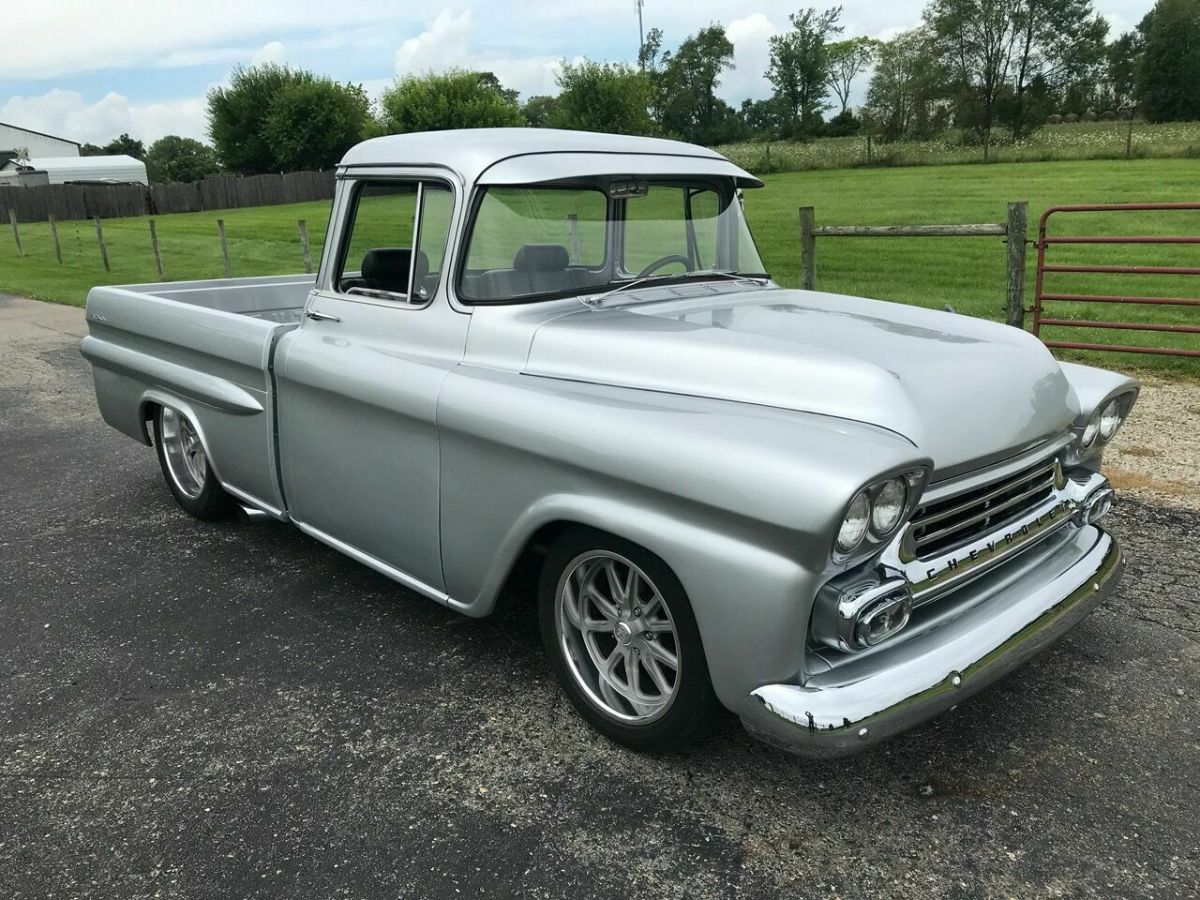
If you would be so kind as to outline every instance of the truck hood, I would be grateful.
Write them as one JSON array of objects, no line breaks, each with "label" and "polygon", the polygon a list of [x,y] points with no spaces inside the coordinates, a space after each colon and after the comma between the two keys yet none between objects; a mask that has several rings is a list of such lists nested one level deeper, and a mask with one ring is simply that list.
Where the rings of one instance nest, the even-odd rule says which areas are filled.
[{"label": "truck hood", "polygon": [[1078,413],[1077,401],[1059,364],[1039,341],[1018,329],[969,317],[903,305],[830,294],[776,289],[753,289],[733,294],[581,310],[547,321],[535,332],[524,371],[528,374],[742,402],[837,417],[875,425],[900,434],[933,459],[939,478],[1016,453],[1064,431]]}]

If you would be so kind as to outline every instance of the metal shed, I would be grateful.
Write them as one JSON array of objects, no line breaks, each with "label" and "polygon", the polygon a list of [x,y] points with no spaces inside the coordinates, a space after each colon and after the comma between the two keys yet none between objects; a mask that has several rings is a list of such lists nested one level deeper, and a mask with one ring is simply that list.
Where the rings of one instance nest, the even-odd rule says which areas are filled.
[{"label": "metal shed", "polygon": [[22,171],[45,174],[49,184],[84,183],[118,184],[127,183],[149,184],[145,163],[126,155],[107,156],[53,157],[35,158],[18,163],[15,159],[8,161],[0,170],[4,174]]}]

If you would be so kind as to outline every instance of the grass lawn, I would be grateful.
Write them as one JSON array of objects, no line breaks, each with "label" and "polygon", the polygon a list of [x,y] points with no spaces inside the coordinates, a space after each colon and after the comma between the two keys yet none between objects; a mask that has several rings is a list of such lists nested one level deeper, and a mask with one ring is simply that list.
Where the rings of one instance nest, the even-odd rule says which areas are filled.
[{"label": "grass lawn", "polygon": [[[1126,158],[1126,140],[1130,137],[1130,155],[1134,158],[1200,158],[1200,122],[1133,123],[1131,137],[1127,121],[1099,121],[1045,126],[1016,142],[999,129],[994,132],[990,155],[993,162],[1027,162]],[[874,142],[872,155],[868,164],[866,136],[815,139],[807,142],[741,142],[716,148],[739,165],[756,173],[787,172],[816,169],[835,169],[866,166],[905,166],[983,163],[982,146],[962,143],[960,132],[951,131],[937,139],[888,143]]]},{"label": "grass lawn", "polygon": [[[1030,238],[1036,237],[1037,217],[1049,205],[1090,202],[1200,201],[1200,159],[1148,159],[808,171],[766,176],[766,189],[746,192],[746,210],[767,267],[782,285],[799,284],[798,206],[814,206],[818,224],[897,224],[1003,222],[1009,200],[1027,200],[1030,205]],[[1004,313],[1006,248],[1000,238],[817,238],[817,288],[943,309],[1000,320]],[[280,274],[303,271],[296,219],[307,219],[314,263],[319,256],[328,214],[327,202],[163,216],[156,219],[167,279],[220,277],[223,273],[215,219],[224,218],[234,275]],[[64,262],[56,263],[46,224],[20,225],[26,256],[18,259],[8,226],[0,233],[0,290],[80,305],[91,285],[157,281],[145,217],[104,222],[113,272],[102,270],[92,222],[60,223]],[[1054,275],[1050,288],[1060,292],[1138,294],[1200,297],[1200,277]],[[1056,233],[1200,234],[1200,213],[1190,213],[1094,215],[1060,220]],[[1053,247],[1054,258],[1060,261],[1200,266],[1200,245]],[[1200,324],[1200,308],[1057,303],[1050,314],[1060,317]],[[1200,336],[1058,328],[1053,335],[1086,341],[1200,348]],[[1103,365],[1165,369],[1200,374],[1200,360],[1109,354],[1067,355]],[[1026,298],[1032,303],[1035,252],[1030,247]]]},{"label": "grass lawn", "polygon": [[[746,209],[768,269],[781,284],[796,285],[800,279],[797,206],[814,206],[817,225],[930,224],[1004,222],[1007,201],[1029,201],[1029,239],[1036,239],[1038,218],[1046,207],[1064,204],[1176,201],[1200,202],[1200,160],[1121,160],[819,171],[766,175],[764,190],[746,192]],[[1006,247],[1002,238],[816,238],[817,289],[903,302],[1001,320],[1004,312]],[[1200,212],[1080,214],[1051,219],[1050,234],[1113,234],[1200,235]],[[1066,293],[1200,297],[1200,277],[1047,274],[1047,291]],[[1068,263],[1200,266],[1200,245],[1058,246],[1048,250],[1048,260]],[[1168,322],[1200,326],[1200,308],[1068,303],[1048,304],[1051,317],[1100,320]],[[1062,327],[1044,331],[1044,336],[1088,342],[1200,348],[1200,336]],[[1062,356],[1103,365],[1165,369],[1200,375],[1200,359],[1125,354],[1061,352]],[[1037,251],[1031,245],[1027,255],[1026,301],[1032,304]]]}]

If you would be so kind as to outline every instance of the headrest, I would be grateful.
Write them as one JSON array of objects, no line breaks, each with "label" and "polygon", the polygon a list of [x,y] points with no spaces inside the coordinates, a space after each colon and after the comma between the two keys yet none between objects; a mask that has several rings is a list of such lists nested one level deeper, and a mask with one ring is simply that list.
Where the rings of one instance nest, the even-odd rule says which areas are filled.
[{"label": "headrest", "polygon": [[526,244],[519,249],[514,259],[513,268],[520,270],[545,271],[563,271],[569,266],[569,255],[566,247],[558,244]]},{"label": "headrest", "polygon": [[367,251],[362,260],[361,271],[362,277],[370,281],[385,282],[393,282],[397,280],[407,281],[412,258],[412,251],[408,248],[377,248]]}]

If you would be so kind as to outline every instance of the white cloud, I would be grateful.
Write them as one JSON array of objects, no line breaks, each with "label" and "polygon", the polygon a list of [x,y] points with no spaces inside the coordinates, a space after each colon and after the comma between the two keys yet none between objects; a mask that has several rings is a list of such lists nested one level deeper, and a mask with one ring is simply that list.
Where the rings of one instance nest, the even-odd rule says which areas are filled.
[{"label": "white cloud", "polygon": [[764,13],[757,12],[743,18],[732,21],[726,28],[726,35],[734,46],[734,70],[723,73],[718,93],[722,98],[736,106],[745,98],[762,99],[770,95],[771,89],[769,82],[763,77],[769,62],[769,38],[781,31]]},{"label": "white cloud", "polygon": [[[38,78],[117,67],[143,67],[179,51],[199,51],[222,57],[231,43],[242,43],[250,36],[280,34],[298,30],[316,32],[320,24],[329,20],[330,4],[313,0],[207,0],[203,2],[145,2],[141,0],[108,0],[99,7],[93,0],[46,0],[38,5],[37,15],[23,16],[18,27],[20,40],[8,40],[0,57],[0,78]],[[387,0],[345,0],[336,6],[336,25],[325,32],[407,22],[413,18],[411,5]]]},{"label": "white cloud", "polygon": [[493,72],[504,86],[518,91],[525,97],[537,94],[556,94],[558,90],[555,78],[561,67],[560,58],[551,56],[514,57],[475,52],[473,48],[477,27],[474,14],[470,8],[457,13],[444,8],[422,33],[403,42],[395,53],[395,71],[398,76],[403,76],[461,68]]},{"label": "white cloud", "polygon": [[395,54],[395,70],[398,75],[417,74],[429,70],[442,70],[461,66],[467,63],[471,38],[475,29],[473,12],[469,9],[457,14],[447,9],[441,11],[425,31],[416,37],[404,41]]},{"label": "white cloud", "polygon": [[93,103],[87,103],[79,92],[54,89],[45,94],[33,97],[16,96],[0,107],[0,121],[18,122],[24,127],[80,142],[106,143],[122,133],[128,133],[148,144],[165,134],[176,134],[206,140],[205,98],[198,97],[162,102],[134,103],[121,94],[112,92]]},{"label": "white cloud", "polygon": [[251,66],[254,67],[266,64],[272,64],[281,65],[286,62],[286,52],[283,44],[278,40],[269,42],[256,51],[251,58]]}]

